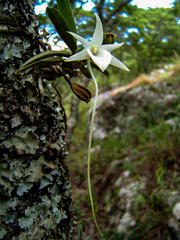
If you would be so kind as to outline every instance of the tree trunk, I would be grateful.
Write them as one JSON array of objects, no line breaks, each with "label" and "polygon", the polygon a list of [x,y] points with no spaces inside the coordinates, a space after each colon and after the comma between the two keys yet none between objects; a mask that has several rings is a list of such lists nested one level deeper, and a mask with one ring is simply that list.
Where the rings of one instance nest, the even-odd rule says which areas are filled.
[{"label": "tree trunk", "polygon": [[30,0],[0,0],[0,7],[1,11],[0,16],[0,218],[1,222],[0,231],[0,239],[10,240],[33,239],[31,240],[48,239],[73,239],[72,197],[71,197],[69,176],[67,167],[64,160],[67,152],[64,140],[65,134],[65,113],[60,101],[57,97],[59,95],[48,81],[43,81],[43,93],[38,84],[38,69],[31,69],[24,74],[15,74],[15,71],[19,69],[23,62],[39,52],[40,39],[38,35],[37,23]]}]

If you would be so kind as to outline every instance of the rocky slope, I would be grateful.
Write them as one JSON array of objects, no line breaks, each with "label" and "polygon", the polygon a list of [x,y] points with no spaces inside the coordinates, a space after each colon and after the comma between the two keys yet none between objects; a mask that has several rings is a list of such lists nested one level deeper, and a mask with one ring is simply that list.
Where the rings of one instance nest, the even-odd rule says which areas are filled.
[{"label": "rocky slope", "polygon": [[102,201],[106,212],[107,223],[107,227],[111,229],[108,237],[103,239],[155,239],[166,239],[170,240],[175,239],[180,239],[180,175],[180,135],[180,82],[178,77],[171,78],[168,76],[166,80],[160,81],[153,81],[147,85],[141,84],[133,88],[119,89],[107,92],[100,95],[95,118],[95,123],[93,132],[94,140],[94,147],[92,150],[93,158],[98,160],[94,164],[102,165],[102,162],[106,162],[106,167],[102,167],[96,175],[101,174],[102,176],[98,183],[97,195],[102,197]]}]

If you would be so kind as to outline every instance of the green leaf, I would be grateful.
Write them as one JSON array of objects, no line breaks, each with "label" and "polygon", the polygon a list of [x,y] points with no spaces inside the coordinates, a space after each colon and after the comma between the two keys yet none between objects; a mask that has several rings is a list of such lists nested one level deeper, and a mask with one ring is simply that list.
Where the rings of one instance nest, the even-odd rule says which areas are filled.
[{"label": "green leaf", "polygon": [[82,240],[82,237],[83,227],[81,223],[78,223],[78,240]]},{"label": "green leaf", "polygon": [[33,62],[29,64],[24,67],[23,67],[17,71],[17,73],[22,72],[31,67],[37,66],[40,67],[52,65],[55,65],[61,61],[61,58],[59,57],[49,57],[51,58],[44,59],[37,61]]},{"label": "green leaf", "polygon": [[57,4],[59,12],[60,12],[66,21],[71,31],[76,33],[77,31],[76,32],[76,27],[72,11],[69,1],[70,0],[57,0]]},{"label": "green leaf", "polygon": [[91,238],[91,236],[87,236],[89,237],[84,238],[84,240],[90,240]]},{"label": "green leaf", "polygon": [[73,52],[75,52],[77,48],[76,42],[73,37],[73,36],[68,33],[68,31],[72,31],[71,30],[62,14],[57,10],[56,9],[51,7],[47,7],[46,10],[48,16],[52,22],[56,29],[59,35],[62,39],[68,46],[72,51]]},{"label": "green leaf", "polygon": [[81,65],[80,69],[84,76],[85,76],[90,79],[91,77],[91,75],[89,71],[86,67],[82,66]]},{"label": "green leaf", "polygon": [[[59,62],[60,62],[61,58],[59,57],[69,57],[69,54],[66,52],[60,51],[50,50],[41,53],[31,58],[23,64],[23,66],[17,72],[17,73],[22,72],[31,67],[36,66],[44,66],[48,64],[55,64]],[[58,56],[56,57],[51,57],[53,56]]]},{"label": "green leaf", "polygon": [[86,228],[83,220],[82,219],[81,224],[83,228],[83,232],[87,231],[86,230]]},{"label": "green leaf", "polygon": [[48,50],[50,51],[46,51],[39,54],[31,58],[23,64],[23,68],[24,67],[32,63],[33,62],[35,62],[39,60],[47,58],[53,56],[59,56],[63,57],[62,56],[68,57],[70,56],[67,52],[52,50]]}]

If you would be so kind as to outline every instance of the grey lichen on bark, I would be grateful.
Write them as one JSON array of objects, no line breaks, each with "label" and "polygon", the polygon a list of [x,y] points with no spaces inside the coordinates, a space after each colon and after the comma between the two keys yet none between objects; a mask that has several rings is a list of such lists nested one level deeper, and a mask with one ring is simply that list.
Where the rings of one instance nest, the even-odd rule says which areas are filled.
[{"label": "grey lichen on bark", "polygon": [[73,225],[71,187],[67,167],[65,163],[65,158],[68,153],[66,149],[65,138],[65,113],[59,98],[57,92],[47,80],[43,82],[43,94],[40,93],[37,78],[39,69],[31,69],[24,74],[14,74],[24,62],[35,54],[39,53],[39,44],[37,21],[33,11],[33,7],[30,0],[2,0],[0,3],[0,109],[0,218],[1,222],[0,229],[0,239],[10,240],[11,239],[31,239],[35,240],[44,239],[73,239]]}]

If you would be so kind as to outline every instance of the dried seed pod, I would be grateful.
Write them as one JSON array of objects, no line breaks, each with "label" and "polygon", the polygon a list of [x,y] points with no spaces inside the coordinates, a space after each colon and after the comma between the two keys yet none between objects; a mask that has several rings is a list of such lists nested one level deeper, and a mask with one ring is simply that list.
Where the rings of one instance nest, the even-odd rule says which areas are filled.
[{"label": "dried seed pod", "polygon": [[86,102],[87,103],[90,101],[91,97],[92,96],[90,91],[86,88],[83,86],[69,81],[69,83],[71,87],[72,90],[77,97],[81,100]]}]

